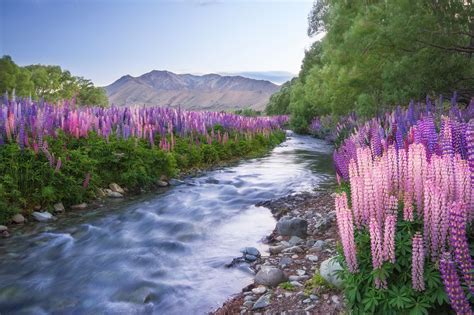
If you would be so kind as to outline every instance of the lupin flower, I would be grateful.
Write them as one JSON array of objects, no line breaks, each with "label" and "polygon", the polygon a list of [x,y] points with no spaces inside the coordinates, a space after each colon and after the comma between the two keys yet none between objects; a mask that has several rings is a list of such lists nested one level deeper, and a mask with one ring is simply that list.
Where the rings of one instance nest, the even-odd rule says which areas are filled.
[{"label": "lupin flower", "polygon": [[424,270],[424,262],[425,258],[424,249],[424,244],[422,235],[418,232],[412,237],[412,286],[415,291],[425,291],[424,276],[423,277]]},{"label": "lupin flower", "polygon": [[384,227],[383,254],[384,260],[395,264],[395,243],[396,221],[396,214],[390,214],[386,216]]},{"label": "lupin flower", "polygon": [[448,297],[451,305],[456,314],[473,314],[472,309],[467,299],[461,286],[461,283],[457,273],[456,266],[452,259],[451,255],[447,252],[443,254],[443,255],[440,261],[440,270],[443,281],[446,291]]}]

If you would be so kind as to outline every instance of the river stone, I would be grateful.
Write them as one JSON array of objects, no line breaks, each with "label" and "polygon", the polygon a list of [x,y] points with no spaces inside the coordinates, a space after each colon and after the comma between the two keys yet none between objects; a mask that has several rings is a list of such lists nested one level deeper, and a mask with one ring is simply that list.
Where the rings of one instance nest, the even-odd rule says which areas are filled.
[{"label": "river stone", "polygon": [[282,250],[286,248],[286,246],[282,245],[278,245],[276,246],[270,246],[269,248],[269,252],[272,254],[277,254],[281,252]]},{"label": "river stone", "polygon": [[318,256],[314,255],[307,255],[306,258],[312,262],[314,262],[318,261]]},{"label": "river stone", "polygon": [[252,262],[257,260],[257,257],[253,255],[247,254],[243,257],[246,259],[246,260]]},{"label": "river stone", "polygon": [[320,275],[327,281],[336,287],[340,288],[343,284],[342,279],[337,276],[336,272],[343,269],[342,268],[338,261],[333,257],[327,259],[321,263],[320,270]]},{"label": "river stone", "polygon": [[125,193],[124,189],[119,186],[119,185],[115,183],[111,183],[109,186],[109,187],[113,192],[117,192],[121,194],[124,194]]},{"label": "river stone", "polygon": [[323,240],[319,240],[315,242],[312,248],[313,249],[316,251],[320,251],[323,250],[326,245],[326,242]]},{"label": "river stone", "polygon": [[123,195],[121,193],[114,191],[109,191],[107,194],[108,197],[111,198],[123,198]]},{"label": "river stone", "polygon": [[297,236],[292,236],[289,241],[290,246],[293,246],[303,244],[304,240]]},{"label": "river stone", "polygon": [[158,186],[161,187],[166,187],[170,184],[168,182],[161,180],[160,179],[157,183]]},{"label": "river stone", "polygon": [[247,247],[243,248],[239,251],[245,255],[252,255],[258,257],[260,257],[260,252],[254,247]]},{"label": "river stone", "polygon": [[3,225],[0,225],[0,233],[5,232],[3,231],[8,231],[8,227]]},{"label": "river stone", "polygon": [[268,294],[260,297],[255,303],[252,308],[252,310],[255,310],[260,309],[266,307],[270,305],[270,299],[271,295],[269,294]]},{"label": "river stone", "polygon": [[53,205],[54,211],[55,212],[57,213],[61,213],[65,212],[65,208],[63,204],[60,202]]},{"label": "river stone", "polygon": [[256,288],[252,289],[252,293],[259,295],[264,294],[267,290],[268,289],[264,286],[259,286]]},{"label": "river stone", "polygon": [[293,261],[291,258],[287,257],[283,257],[279,262],[279,266],[282,268],[285,268],[294,262]]},{"label": "river stone", "polygon": [[258,272],[256,275],[255,280],[256,283],[262,285],[274,287],[283,282],[286,280],[286,276],[284,275],[283,271],[275,267],[269,266],[262,266],[262,267]]},{"label": "river stone", "polygon": [[38,221],[40,222],[44,222],[52,220],[54,218],[52,214],[48,212],[36,212],[36,211],[32,213],[33,218]]},{"label": "river stone", "polygon": [[105,189],[98,188],[96,192],[96,196],[99,198],[105,198],[107,196],[104,190]]},{"label": "river stone", "polygon": [[20,224],[25,222],[25,219],[23,215],[19,214],[15,214],[12,218],[12,221],[17,224]]},{"label": "river stone", "polygon": [[278,222],[277,225],[277,231],[279,235],[286,236],[297,236],[302,238],[306,238],[307,232],[308,223],[306,220],[296,217],[283,216]]}]

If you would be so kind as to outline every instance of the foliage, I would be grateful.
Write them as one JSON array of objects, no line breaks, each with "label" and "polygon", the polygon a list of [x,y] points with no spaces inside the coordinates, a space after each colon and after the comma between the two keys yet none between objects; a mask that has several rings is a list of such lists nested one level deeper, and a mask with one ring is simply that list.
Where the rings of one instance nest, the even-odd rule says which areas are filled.
[{"label": "foliage", "polygon": [[239,109],[234,111],[234,114],[243,116],[248,117],[252,117],[261,116],[262,114],[262,112],[257,110],[255,110],[251,108],[242,108],[244,109]]},{"label": "foliage", "polygon": [[272,96],[267,108],[267,113],[276,114],[291,114],[292,127],[296,130],[307,131],[312,117],[330,114],[335,115],[343,115],[355,111],[359,117],[371,117],[377,114],[381,114],[388,108],[401,103],[406,103],[411,99],[420,99],[427,94],[433,96],[435,92],[445,95],[449,95],[458,90],[460,102],[467,104],[474,93],[474,62],[471,56],[474,51],[474,25],[469,21],[473,14],[472,3],[461,0],[451,1],[412,1],[406,0],[384,1],[362,1],[316,0],[309,17],[309,36],[327,32],[323,39],[314,43],[306,53],[298,77],[285,84],[280,91]]},{"label": "foliage", "polygon": [[10,56],[3,56],[0,60],[0,93],[16,94],[21,97],[32,97],[36,99],[43,99],[50,102],[62,99],[70,99],[74,97],[79,105],[91,105],[108,106],[108,99],[104,89],[99,87],[95,87],[91,81],[80,77],[72,76],[70,72],[66,70],[62,70],[59,66],[39,65],[31,65],[23,67],[16,65]]},{"label": "foliage", "polygon": [[474,301],[473,254],[470,245],[473,241],[472,226],[474,219],[474,180],[474,101],[464,110],[459,109],[454,95],[448,117],[443,115],[445,108],[443,100],[434,103],[428,98],[425,106],[411,104],[405,111],[399,108],[392,112],[358,125],[354,131],[333,154],[341,185],[335,199],[337,222],[342,244],[340,260],[345,269],[342,274],[349,306],[355,314],[426,314],[430,313],[449,314],[454,310],[457,314],[468,314]]},{"label": "foliage", "polygon": [[279,286],[280,287],[285,290],[288,291],[294,291],[295,289],[295,287],[288,281],[286,282],[280,283]]}]

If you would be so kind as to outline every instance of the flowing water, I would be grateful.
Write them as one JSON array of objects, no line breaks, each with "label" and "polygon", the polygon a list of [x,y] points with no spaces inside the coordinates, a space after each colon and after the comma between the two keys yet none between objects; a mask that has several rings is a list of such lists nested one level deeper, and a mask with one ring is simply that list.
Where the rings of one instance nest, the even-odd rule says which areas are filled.
[{"label": "flowing water", "polygon": [[199,177],[187,179],[182,184],[129,201],[108,204],[104,207],[96,210],[72,212],[52,223],[30,224],[14,231],[12,237],[0,240],[0,314],[205,314],[219,306],[230,296],[252,282],[253,276],[247,267],[227,268],[224,265],[240,254],[239,249],[246,246],[254,246],[265,252],[261,239],[273,230],[276,222],[268,209],[254,206],[258,202],[328,185],[334,182],[331,160],[331,147],[320,140],[289,133],[288,139],[265,157],[244,161],[236,165],[207,173]]}]

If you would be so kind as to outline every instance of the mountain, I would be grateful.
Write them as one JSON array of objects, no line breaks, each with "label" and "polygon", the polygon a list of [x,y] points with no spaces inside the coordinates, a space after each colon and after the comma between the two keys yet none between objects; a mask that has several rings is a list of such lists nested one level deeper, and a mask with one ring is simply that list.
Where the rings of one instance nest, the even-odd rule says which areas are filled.
[{"label": "mountain", "polygon": [[185,74],[177,74],[167,71],[154,70],[138,77],[133,77],[129,75],[125,75],[113,83],[105,87],[110,103],[120,106],[127,105],[152,105],[178,107],[195,110],[229,110],[249,107],[259,110],[263,110],[271,95],[279,90],[279,86],[268,81],[251,79],[240,76],[224,76],[216,74],[197,75]]},{"label": "mountain", "polygon": [[290,80],[298,75],[289,72],[283,71],[256,71],[252,72],[236,72],[235,73],[231,72],[225,73],[218,73],[222,75],[237,76],[242,76],[248,78],[262,80],[266,80],[274,83],[280,85]]}]

